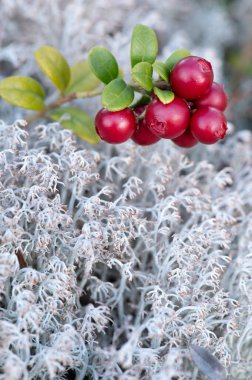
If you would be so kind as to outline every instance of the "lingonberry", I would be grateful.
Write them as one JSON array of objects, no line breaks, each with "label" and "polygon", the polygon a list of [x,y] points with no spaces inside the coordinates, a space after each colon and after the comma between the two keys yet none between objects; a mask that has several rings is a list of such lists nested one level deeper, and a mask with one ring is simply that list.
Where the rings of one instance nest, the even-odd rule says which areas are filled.
[{"label": "lingonberry", "polygon": [[204,107],[200,108],[194,112],[191,118],[190,123],[190,129],[193,136],[200,142],[204,144],[214,144],[219,140],[224,138],[227,130],[227,123],[225,118],[223,114],[220,110],[210,107]]},{"label": "lingonberry", "polygon": [[170,76],[170,83],[173,91],[179,96],[188,100],[193,100],[198,98],[202,96],[209,88],[212,84],[213,80],[213,72],[211,64],[206,60],[202,58],[195,56],[191,56],[184,58],[177,63],[172,70]]},{"label": "lingonberry", "polygon": [[203,94],[203,96],[198,99],[194,102],[194,107],[199,108],[203,106],[208,106],[216,108],[222,111],[226,110],[227,104],[227,96],[224,90],[224,86],[217,83],[213,82],[212,86]]},{"label": "lingonberry", "polygon": [[136,124],[134,115],[132,110],[128,108],[118,111],[112,112],[103,107],[97,114],[95,120],[95,127],[97,132],[101,139],[109,143],[123,143],[131,137],[134,132],[136,128]]},{"label": "lingonberry", "polygon": [[146,110],[145,121],[148,128],[152,133],[159,137],[163,138],[172,139],[177,137],[183,133],[186,129],[188,125],[190,117],[190,111],[188,106],[186,102],[178,97],[175,96],[172,102],[166,104],[162,103],[159,99],[155,98],[148,106]]},{"label": "lingonberry", "polygon": [[193,136],[190,130],[190,128],[187,128],[185,132],[181,135],[178,137],[174,139],[171,140],[177,145],[184,148],[189,148],[194,146],[198,143],[197,139]]},{"label": "lingonberry", "polygon": [[[155,143],[161,139],[157,136],[152,133],[146,126],[145,118],[143,117],[137,121],[137,127],[131,138],[133,141],[139,145],[150,145]],[[136,107],[133,110],[136,115],[136,116],[140,116],[146,109],[146,106],[141,105]]]}]

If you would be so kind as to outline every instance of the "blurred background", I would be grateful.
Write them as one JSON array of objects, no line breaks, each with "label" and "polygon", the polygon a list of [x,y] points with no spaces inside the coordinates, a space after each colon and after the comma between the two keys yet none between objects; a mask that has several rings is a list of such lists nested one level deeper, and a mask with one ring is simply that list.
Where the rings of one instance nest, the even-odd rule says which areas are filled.
[{"label": "blurred background", "polygon": [[[228,119],[234,124],[236,129],[251,128],[252,107],[252,0],[158,0],[111,0],[107,1],[101,0],[0,0],[0,12],[1,16],[0,31],[0,79],[12,75],[29,75],[41,81],[49,93],[53,92],[51,85],[44,77],[35,63],[33,56],[34,51],[43,44],[51,45],[59,49],[72,64],[85,58],[90,48],[97,44],[107,47],[114,53],[125,73],[126,79],[130,73],[129,54],[131,33],[135,24],[142,23],[154,28],[158,36],[160,49],[160,59],[165,58],[176,49],[184,48],[211,61],[213,65],[216,81],[223,82],[229,95],[230,106],[227,112]],[[0,100],[0,119],[10,122],[25,115],[27,111],[19,110]],[[94,113],[99,107],[97,99],[81,101],[85,108]]]}]

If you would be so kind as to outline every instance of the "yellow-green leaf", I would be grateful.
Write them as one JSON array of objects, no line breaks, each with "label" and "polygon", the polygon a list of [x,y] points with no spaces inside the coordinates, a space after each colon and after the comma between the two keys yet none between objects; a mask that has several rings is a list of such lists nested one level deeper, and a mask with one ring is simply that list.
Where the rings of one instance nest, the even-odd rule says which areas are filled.
[{"label": "yellow-green leaf", "polygon": [[71,74],[70,81],[67,87],[64,92],[66,94],[78,92],[84,92],[93,90],[98,87],[98,86],[100,82],[97,77],[93,74],[87,61],[82,61],[77,63],[71,67]]},{"label": "yellow-green leaf", "polygon": [[132,102],[134,98],[134,92],[132,88],[128,85],[127,85],[125,81],[119,78],[112,80],[108,85],[106,85],[103,90],[101,101],[103,106],[109,110],[112,111],[118,111],[123,109],[129,106]]},{"label": "yellow-green leaf", "polygon": [[167,104],[173,101],[175,96],[175,94],[171,91],[166,90],[162,90],[156,87],[154,87],[154,92],[155,94],[159,99],[162,103]]},{"label": "yellow-green leaf", "polygon": [[52,111],[49,115],[50,118],[55,121],[59,121],[62,126],[67,129],[71,130],[78,136],[89,143],[93,144],[97,144],[100,140],[100,139],[95,130],[94,121],[87,113],[82,110],[74,108],[68,107],[61,107],[63,108],[58,108]]},{"label": "yellow-green leaf", "polygon": [[153,87],[152,78],[153,71],[152,66],[150,63],[146,62],[141,62],[137,64],[132,68],[132,79],[136,82],[143,88],[147,91],[151,91]]},{"label": "yellow-green leaf", "polygon": [[26,109],[33,110],[42,110],[45,106],[44,102],[45,94],[43,87],[35,80],[33,78],[21,76],[15,76],[7,78],[0,81],[0,96],[6,101],[14,106]]},{"label": "yellow-green leaf", "polygon": [[118,64],[115,58],[111,52],[105,48],[101,47],[95,47],[90,50],[90,51],[88,55],[88,62],[90,66],[91,69],[96,77],[104,83],[107,84],[113,80],[118,77],[119,71]]},{"label": "yellow-green leaf", "polygon": [[56,87],[62,92],[64,91],[68,84],[70,79],[70,68],[66,60],[60,52],[56,49],[52,47],[48,46],[41,46],[35,53],[35,58],[40,68]]}]

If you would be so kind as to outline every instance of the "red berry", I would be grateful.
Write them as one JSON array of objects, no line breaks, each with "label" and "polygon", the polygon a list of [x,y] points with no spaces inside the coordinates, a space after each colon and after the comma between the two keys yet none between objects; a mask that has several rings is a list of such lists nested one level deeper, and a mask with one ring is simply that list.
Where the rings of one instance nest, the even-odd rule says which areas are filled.
[{"label": "red berry", "polygon": [[95,124],[96,130],[101,139],[109,143],[122,143],[126,141],[131,137],[134,132],[136,128],[135,118],[132,110],[128,108],[118,111],[112,112],[104,108],[97,113],[95,120]]},{"label": "red berry", "polygon": [[[160,140],[160,138],[152,133],[146,126],[145,118],[141,119],[137,122],[137,128],[133,134],[131,138],[134,142],[140,145],[150,145],[155,143]],[[132,111],[138,116],[142,114],[145,110],[147,106],[138,106]]]},{"label": "red berry", "polygon": [[199,108],[203,106],[207,106],[216,108],[222,111],[224,111],[227,106],[227,96],[224,90],[224,86],[217,83],[213,82],[212,86],[204,93],[204,95],[195,101],[194,104],[196,108]]},{"label": "red berry", "polygon": [[213,72],[211,64],[206,60],[202,58],[195,56],[190,56],[181,60],[176,64],[171,72],[170,77],[170,83],[173,91],[179,96],[188,100],[193,100],[198,98],[202,96],[208,89],[212,85],[213,79]]},{"label": "red berry", "polygon": [[192,134],[189,127],[183,134],[178,137],[174,139],[171,140],[177,145],[184,148],[188,148],[192,147],[198,143],[198,142]]},{"label": "red berry", "polygon": [[175,96],[174,100],[167,104],[163,104],[159,99],[155,99],[151,102],[147,108],[145,117],[146,125],[153,134],[162,138],[168,138],[172,139],[182,134],[186,129],[188,125],[190,117],[190,111],[188,106],[186,102],[178,97]]},{"label": "red berry", "polygon": [[211,107],[202,107],[194,112],[191,118],[190,125],[191,132],[194,137],[200,142],[204,144],[211,144],[215,143],[219,140],[224,138],[227,130],[227,123],[225,117],[221,111]]}]

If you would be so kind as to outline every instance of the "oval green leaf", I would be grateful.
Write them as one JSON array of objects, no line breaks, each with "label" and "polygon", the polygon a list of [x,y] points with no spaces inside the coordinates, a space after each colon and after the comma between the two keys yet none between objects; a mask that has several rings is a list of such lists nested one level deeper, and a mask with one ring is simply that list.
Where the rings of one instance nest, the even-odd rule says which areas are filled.
[{"label": "oval green leaf", "polygon": [[112,111],[118,111],[123,109],[129,106],[132,102],[134,98],[134,92],[132,88],[126,84],[124,80],[117,78],[112,81],[107,85],[103,89],[101,101],[103,106],[109,110]]},{"label": "oval green leaf", "polygon": [[132,73],[132,79],[136,82],[144,89],[147,91],[151,91],[153,87],[152,78],[153,71],[152,66],[150,63],[146,62],[140,62],[133,67],[132,70],[131,75]]},{"label": "oval green leaf", "polygon": [[106,84],[110,83],[113,80],[118,77],[119,71],[118,64],[115,58],[112,53],[108,50],[102,47],[95,47],[90,50],[90,51],[88,55],[88,62],[90,66],[90,68],[96,77],[101,81]]},{"label": "oval green leaf", "polygon": [[175,51],[168,57],[168,58],[165,62],[166,65],[170,71],[172,70],[176,63],[180,61],[182,59],[186,57],[191,55],[192,54],[188,51],[184,49],[180,49]]},{"label": "oval green leaf", "polygon": [[40,68],[56,87],[62,92],[64,91],[68,84],[70,79],[70,68],[66,60],[58,50],[52,47],[48,46],[41,46],[35,53],[35,58]]},{"label": "oval green leaf", "polygon": [[66,94],[78,92],[82,92],[91,91],[98,87],[98,86],[100,82],[97,77],[93,74],[87,61],[83,62],[82,61],[77,63],[71,67],[71,74],[70,81],[67,87],[64,92]]},{"label": "oval green leaf", "polygon": [[17,76],[6,78],[0,81],[0,96],[6,101],[14,106],[26,109],[33,110],[42,110],[46,107],[44,103],[45,93],[43,87],[35,80],[29,77]]},{"label": "oval green leaf", "polygon": [[169,83],[169,70],[166,64],[161,62],[155,61],[152,66],[154,70],[159,76],[162,79],[168,83]]},{"label": "oval green leaf", "polygon": [[[89,143],[93,144],[97,144],[100,140],[100,139],[96,132],[93,119],[85,112],[79,109],[68,107],[61,107],[63,108],[58,108],[54,110],[48,115],[51,119],[55,121],[59,121],[62,126],[67,129],[71,130],[78,136]],[[67,116],[64,120],[63,116]]]},{"label": "oval green leaf", "polygon": [[173,101],[175,96],[175,94],[171,91],[166,90],[162,90],[156,87],[154,87],[154,92],[155,94],[162,103],[167,104]]},{"label": "oval green leaf", "polygon": [[144,25],[138,24],[140,25],[136,25],[133,31],[131,43],[131,66],[134,67],[137,63],[142,62],[148,62],[152,64],[155,60],[157,56],[158,50],[158,42],[157,37],[154,31],[150,28]]}]

